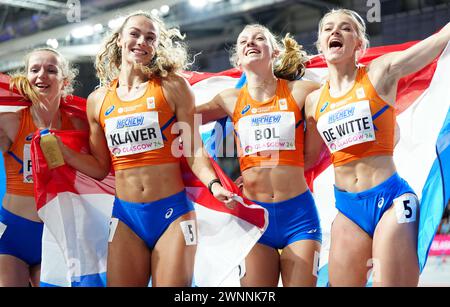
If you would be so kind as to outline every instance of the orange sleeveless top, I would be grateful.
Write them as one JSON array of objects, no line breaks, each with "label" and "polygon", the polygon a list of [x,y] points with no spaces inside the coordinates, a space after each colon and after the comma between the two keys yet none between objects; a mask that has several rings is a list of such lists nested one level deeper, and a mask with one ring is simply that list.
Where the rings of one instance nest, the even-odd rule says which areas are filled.
[{"label": "orange sleeveless top", "polygon": [[179,136],[171,133],[171,129],[176,121],[176,116],[168,104],[163,94],[161,83],[162,82],[158,79],[148,81],[147,90],[143,96],[131,101],[121,101],[116,92],[118,80],[114,81],[104,100],[100,111],[99,118],[100,123],[103,128],[111,155],[113,166],[115,170],[119,170],[150,165],[154,165],[178,162],[180,154],[179,149]]},{"label": "orange sleeveless top", "polygon": [[330,150],[332,163],[336,166],[340,166],[365,157],[377,155],[393,155],[394,147],[394,138],[396,118],[394,108],[385,102],[377,93],[370,81],[365,67],[359,67],[354,85],[348,93],[341,97],[331,97],[329,91],[329,82],[324,86],[316,109],[315,116],[318,130],[322,138]]},{"label": "orange sleeveless top", "polygon": [[252,167],[271,167],[281,165],[291,165],[300,167],[304,167],[304,155],[303,151],[304,141],[304,118],[302,113],[291,94],[288,87],[288,81],[280,79],[278,79],[276,92],[274,97],[264,102],[260,102],[251,98],[246,84],[240,92],[237,100],[232,120],[235,129],[239,160],[241,171],[245,170]]},{"label": "orange sleeveless top", "polygon": [[[38,128],[34,124],[30,111],[30,107],[22,110],[22,116],[19,130],[9,150],[3,153],[6,177],[6,193],[24,196],[34,196],[32,172],[31,153],[31,142],[34,134]],[[67,130],[74,129],[73,125],[68,115],[61,113],[62,126],[60,130]]]}]

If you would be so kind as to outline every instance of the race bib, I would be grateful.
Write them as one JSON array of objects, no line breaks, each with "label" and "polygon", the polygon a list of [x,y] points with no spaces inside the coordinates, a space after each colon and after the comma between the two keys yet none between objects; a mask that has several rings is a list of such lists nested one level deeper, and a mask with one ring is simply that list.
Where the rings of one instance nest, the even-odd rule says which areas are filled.
[{"label": "race bib", "polygon": [[8,225],[6,225],[1,222],[0,223],[0,240],[6,230],[7,226]]},{"label": "race bib", "polygon": [[23,155],[23,182],[26,183],[33,183],[32,171],[31,152],[31,144],[24,144]]},{"label": "race bib", "polygon": [[196,224],[195,220],[188,220],[180,222],[180,226],[184,235],[186,245],[196,245],[197,243],[197,235]]},{"label": "race bib", "polygon": [[240,119],[238,123],[238,132],[244,156],[254,154],[262,151],[279,150],[295,150],[295,116],[293,112],[273,112],[275,113],[270,113],[246,116]]},{"label": "race bib", "polygon": [[328,147],[331,153],[333,153],[354,145],[375,140],[375,135],[369,101],[365,100],[349,104],[335,110],[329,112],[321,116],[318,121],[317,126],[322,138]]},{"label": "race bib", "polygon": [[400,196],[393,200],[394,205],[396,213],[397,221],[399,224],[415,222],[417,214],[417,208],[419,207],[419,203],[418,199],[416,195],[411,193],[407,193]]},{"label": "race bib", "polygon": [[159,124],[158,116],[158,112],[142,112],[144,113],[139,113],[110,118],[105,121],[105,132],[109,149],[114,156],[124,156],[155,150],[164,147],[164,144]]}]

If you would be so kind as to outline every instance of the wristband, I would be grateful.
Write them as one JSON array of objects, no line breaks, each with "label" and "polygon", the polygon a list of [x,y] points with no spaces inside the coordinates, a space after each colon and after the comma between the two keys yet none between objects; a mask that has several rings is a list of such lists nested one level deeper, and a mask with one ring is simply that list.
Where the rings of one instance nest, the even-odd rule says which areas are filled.
[{"label": "wristband", "polygon": [[215,183],[219,183],[221,186],[221,184],[220,180],[216,178],[217,179],[214,179],[209,182],[207,187],[211,194],[213,194],[212,189],[212,185]]}]

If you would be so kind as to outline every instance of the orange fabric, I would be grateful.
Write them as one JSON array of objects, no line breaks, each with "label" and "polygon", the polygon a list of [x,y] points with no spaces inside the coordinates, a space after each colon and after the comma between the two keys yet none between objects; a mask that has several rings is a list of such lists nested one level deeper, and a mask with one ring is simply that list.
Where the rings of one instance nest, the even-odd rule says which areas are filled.
[{"label": "orange fabric", "polygon": [[[29,107],[22,110],[20,127],[15,139],[8,151],[3,153],[6,177],[6,193],[25,196],[34,196],[33,187],[31,157],[30,153],[24,155],[25,147],[30,148],[33,135],[37,129],[32,118]],[[62,126],[61,130],[67,130],[74,129],[73,125],[68,115],[61,113],[62,122]],[[29,175],[24,179],[24,172]]]},{"label": "orange fabric", "polygon": [[[160,79],[149,80],[145,94],[141,97],[131,101],[123,101],[118,97],[116,92],[118,81],[116,80],[112,83],[101,108],[99,118],[100,124],[104,129],[111,155],[112,163],[115,170],[119,170],[150,165],[154,165],[179,162],[179,158],[173,155],[172,148],[179,149],[178,140],[179,136],[171,133],[171,129],[176,121],[175,115],[171,108],[168,104],[163,94]],[[147,129],[138,129],[141,123],[140,120],[147,120],[150,113],[157,116],[158,126],[151,131]],[[153,133],[162,135],[160,139],[142,149],[142,145],[136,145],[136,142],[145,139],[149,139],[153,137]],[[113,127],[118,129],[119,121],[121,122],[122,136],[115,133],[109,134],[107,127],[108,120],[118,124]],[[126,154],[119,156],[115,154],[119,147],[123,150],[124,146],[129,148]],[[128,126],[135,132],[124,132]],[[143,152],[136,152],[136,147]]]},{"label": "orange fabric", "polygon": [[369,79],[365,67],[363,66],[358,68],[357,76],[354,85],[350,91],[343,96],[336,98],[330,96],[329,89],[329,82],[324,86],[319,100],[315,114],[316,123],[320,117],[334,109],[338,109],[355,102],[369,101],[370,110],[375,129],[375,140],[353,145],[338,151],[331,153],[331,160],[334,166],[340,166],[365,157],[377,155],[393,155],[394,147],[394,138],[396,118],[395,113],[395,109],[380,98]]},{"label": "orange fabric", "polygon": [[[246,84],[242,89],[238,97],[232,119],[236,134],[236,140],[241,171],[245,170],[252,167],[258,167],[262,166],[267,167],[281,165],[290,165],[304,167],[304,154],[303,150],[304,142],[304,118],[302,113],[295,101],[289,90],[287,80],[278,79],[275,96],[264,102],[260,102],[253,99],[250,95]],[[295,150],[286,150],[264,151],[257,152],[249,155],[244,155],[239,134],[239,120],[246,117],[263,114],[272,114],[275,112],[289,112],[294,113],[295,121],[295,127],[291,127],[295,130]],[[269,155],[273,152],[276,155]],[[284,105],[283,109],[280,105]]]}]

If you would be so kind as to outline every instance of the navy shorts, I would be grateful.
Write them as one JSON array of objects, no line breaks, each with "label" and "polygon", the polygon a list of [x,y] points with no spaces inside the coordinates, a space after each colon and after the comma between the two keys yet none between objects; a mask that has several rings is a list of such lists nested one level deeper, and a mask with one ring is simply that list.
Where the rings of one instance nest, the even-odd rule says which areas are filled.
[{"label": "navy shorts", "polygon": [[4,254],[11,255],[20,259],[25,262],[30,266],[41,264],[42,245],[43,223],[29,220],[14,214],[1,207],[0,208],[0,254]]},{"label": "navy shorts", "polygon": [[178,193],[162,199],[146,203],[137,203],[129,202],[115,198],[113,209],[112,216],[123,222],[146,243],[149,249],[153,249],[158,240],[173,221],[194,209],[192,202],[188,199],[185,190]]},{"label": "navy shorts", "polygon": [[418,203],[417,197],[413,190],[405,180],[396,173],[389,178],[377,186],[362,192],[356,193],[351,193],[338,189],[335,185],[334,190],[337,210],[351,220],[372,237],[376,227],[385,212],[395,203],[400,202],[396,213],[399,220],[403,219],[404,221],[415,219],[415,215],[417,211]]},{"label": "navy shorts", "polygon": [[267,229],[257,243],[264,244],[277,249],[281,249],[296,241],[305,240],[313,240],[321,242],[322,236],[320,222],[317,209],[311,192],[308,190],[303,193],[291,199],[274,203],[266,203],[253,200],[256,203],[267,209],[269,217],[269,223]]}]

